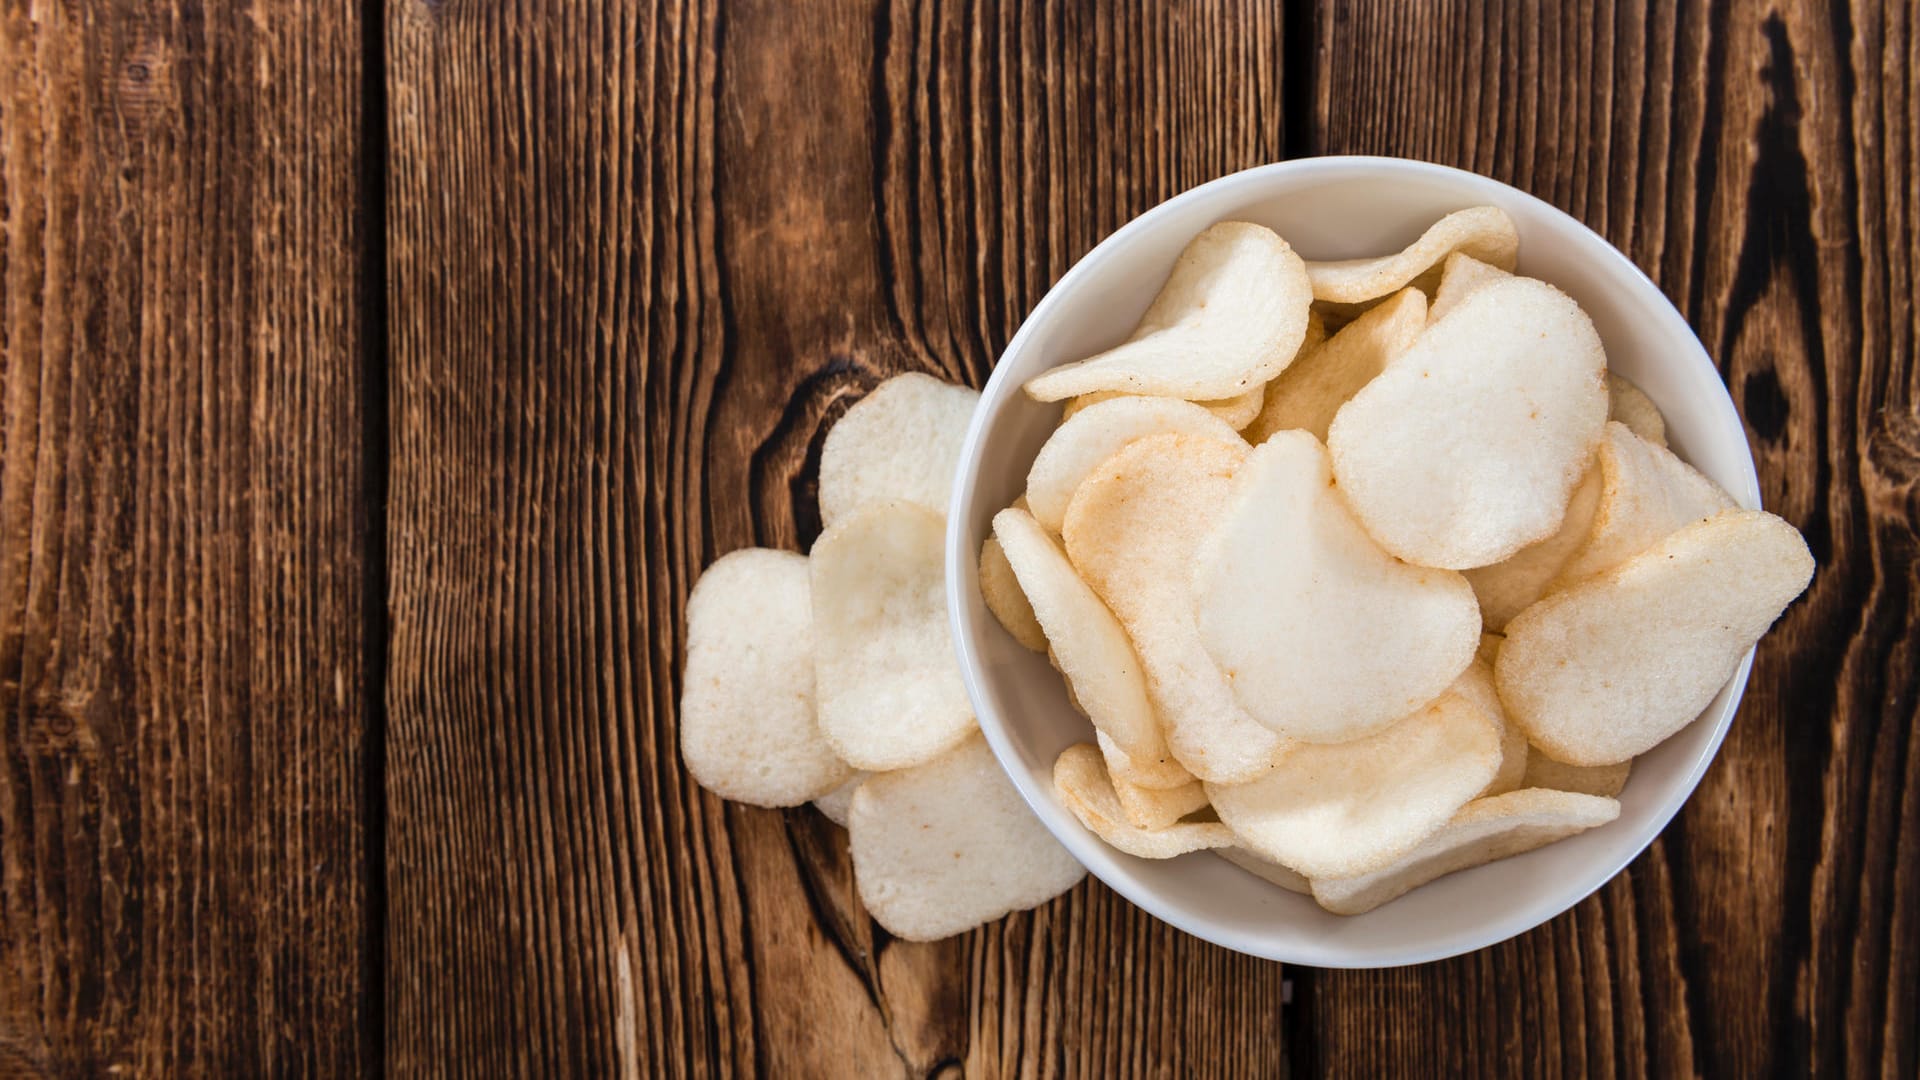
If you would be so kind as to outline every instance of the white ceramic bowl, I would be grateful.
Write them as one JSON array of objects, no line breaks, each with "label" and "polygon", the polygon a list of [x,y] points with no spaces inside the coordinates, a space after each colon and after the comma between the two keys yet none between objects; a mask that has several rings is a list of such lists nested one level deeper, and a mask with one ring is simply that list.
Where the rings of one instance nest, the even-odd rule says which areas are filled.
[{"label": "white ceramic bowl", "polygon": [[1440,879],[1364,916],[1337,917],[1206,852],[1165,861],[1140,860],[1109,848],[1081,826],[1052,793],[1050,770],[1061,749],[1092,737],[1091,726],[1068,705],[1060,679],[1043,658],[1018,646],[985,609],[977,587],[977,555],[995,512],[1020,496],[1032,457],[1059,420],[1060,406],[1035,404],[1020,391],[1023,383],[1044,370],[1120,343],[1151,300],[1186,242],[1216,220],[1248,220],[1272,227],[1308,259],[1348,258],[1398,250],[1446,212],[1478,205],[1498,205],[1514,218],[1521,236],[1519,270],[1570,293],[1595,320],[1613,369],[1638,384],[1663,411],[1673,449],[1750,508],[1760,505],[1757,480],[1742,424],[1714,366],[1689,327],[1657,287],[1606,241],[1551,205],[1492,179],[1432,164],[1387,158],[1345,157],[1280,163],[1237,173],[1184,193],[1135,219],[1080,260],[1039,303],[1001,357],[968,432],[950,511],[946,557],[952,628],[975,711],[995,754],[1042,821],[1095,876],[1155,916],[1208,941],[1257,957],[1325,967],[1384,967],[1431,961],[1492,945],[1543,923],[1598,889],[1644,849],[1691,794],[1725,736],[1748,678],[1751,653],[1699,720],[1635,762],[1617,822],[1533,852]]}]

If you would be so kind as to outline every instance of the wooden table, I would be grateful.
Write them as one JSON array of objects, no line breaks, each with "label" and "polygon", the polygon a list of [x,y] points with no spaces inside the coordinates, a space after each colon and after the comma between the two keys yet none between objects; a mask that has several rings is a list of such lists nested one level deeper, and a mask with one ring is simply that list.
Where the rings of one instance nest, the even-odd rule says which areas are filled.
[{"label": "wooden table", "polygon": [[[0,4],[0,981],[0,1073],[846,1074],[1379,1075],[1392,1072],[1916,1075],[1920,1010],[1920,314],[1920,20],[1903,0],[1764,5],[1746,0],[1606,0],[1590,18],[1535,4],[1260,3],[712,2],[9,0]],[[825,426],[884,375],[913,368],[976,384],[1049,282],[1126,219],[1192,184],[1253,164],[1323,152],[1397,154],[1461,165],[1527,188],[1591,224],[1658,281],[1701,335],[1746,417],[1768,504],[1805,530],[1822,569],[1764,646],[1735,732],[1678,822],[1618,879],[1564,916],[1507,944],[1441,964],[1375,973],[1282,969],[1184,938],[1090,881],[1039,910],[935,946],[889,941],[855,902],[843,838],[813,812],[728,807],[691,785],[675,753],[681,605],[703,565],[742,544],[804,547],[819,529],[811,486]]]}]

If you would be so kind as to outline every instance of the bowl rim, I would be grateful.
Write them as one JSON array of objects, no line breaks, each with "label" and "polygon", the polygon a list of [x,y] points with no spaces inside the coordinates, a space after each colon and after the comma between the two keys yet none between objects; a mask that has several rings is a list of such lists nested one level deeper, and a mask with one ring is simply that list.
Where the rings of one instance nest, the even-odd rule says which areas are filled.
[{"label": "bowl rim", "polygon": [[[1722,389],[1711,406],[1737,429],[1745,429],[1716,365],[1673,302],[1630,258],[1584,223],[1537,196],[1490,177],[1445,165],[1397,157],[1353,155],[1308,158],[1269,163],[1228,174],[1176,194],[1131,219],[1084,254],[1048,289],[997,358],[965,435],[953,482],[946,531],[946,585],[949,625],[967,692],[980,727],[1003,771],[1048,831],[1096,877],[1133,904],[1185,933],[1243,954],[1286,963],[1337,969],[1376,969],[1434,962],[1498,944],[1549,922],[1593,894],[1643,854],[1689,800],[1717,755],[1743,700],[1756,650],[1749,649],[1724,689],[1726,698],[1707,741],[1656,813],[1651,815],[1619,856],[1595,862],[1596,872],[1572,876],[1570,886],[1478,924],[1473,933],[1460,933],[1417,948],[1405,948],[1387,958],[1348,955],[1348,946],[1319,944],[1309,949],[1279,947],[1259,936],[1219,926],[1212,919],[1165,900],[1117,859],[1115,852],[1085,830],[1070,813],[1036,789],[1014,749],[1006,720],[994,709],[983,687],[987,679],[974,639],[965,587],[973,564],[965,510],[975,501],[988,404],[1007,395],[1012,364],[1043,325],[1074,300],[1082,282],[1163,216],[1232,189],[1256,187],[1273,178],[1374,170],[1442,177],[1488,188],[1507,202],[1522,202],[1572,228],[1575,238],[1597,252],[1602,275],[1624,278],[1655,318],[1680,331],[1691,347],[1667,362],[1703,365]],[[1742,507],[1759,508],[1760,491],[1750,443],[1742,447],[1739,484],[1729,492]]]}]

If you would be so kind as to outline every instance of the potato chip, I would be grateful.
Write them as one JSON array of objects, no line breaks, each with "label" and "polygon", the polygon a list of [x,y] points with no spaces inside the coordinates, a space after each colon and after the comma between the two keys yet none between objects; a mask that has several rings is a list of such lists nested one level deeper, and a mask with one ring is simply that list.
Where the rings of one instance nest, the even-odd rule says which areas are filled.
[{"label": "potato chip", "polygon": [[1594,576],[1621,563],[1684,526],[1735,506],[1723,489],[1665,449],[1640,438],[1619,422],[1608,422],[1595,464],[1600,474],[1600,492],[1589,537],[1569,559],[1549,588],[1556,590]]},{"label": "potato chip", "polygon": [[1456,252],[1446,257],[1440,283],[1427,313],[1428,321],[1436,321],[1444,316],[1475,290],[1494,281],[1511,276],[1510,270],[1490,265],[1462,252]]},{"label": "potato chip", "polygon": [[1500,735],[1495,719],[1466,695],[1452,689],[1400,722],[1376,734],[1342,744],[1297,744],[1265,778],[1237,785],[1207,784],[1208,799],[1245,848],[1312,878],[1351,876],[1374,871],[1405,855],[1489,784],[1500,765]]},{"label": "potato chip", "polygon": [[1500,645],[1505,640],[1499,633],[1483,632],[1480,638],[1480,643],[1476,653],[1476,659],[1490,667],[1494,664]]},{"label": "potato chip", "polygon": [[1131,760],[1105,733],[1096,731],[1096,742],[1105,763],[1105,770],[1127,821],[1138,828],[1147,829],[1162,828],[1204,807],[1206,799],[1203,786],[1175,762],[1171,762],[1183,779],[1180,783],[1154,787],[1144,786],[1131,779],[1137,773]]},{"label": "potato chip", "polygon": [[[1233,430],[1238,431],[1248,425],[1260,411],[1265,393],[1264,385],[1237,396],[1218,400],[1190,402],[1219,419]],[[1142,395],[1132,395],[1114,391],[1102,391],[1075,397],[1067,401],[1061,417],[1063,424],[1091,405],[1122,398],[1140,398]],[[1155,398],[1149,400],[1185,400],[1178,398]]]},{"label": "potato chip", "polygon": [[1304,263],[1285,241],[1261,225],[1222,221],[1201,232],[1183,251],[1165,284],[1128,341],[1094,357],[1056,367],[1025,383],[1026,392],[1038,401],[1055,401],[1104,390],[1201,400],[1235,398],[1263,385],[1289,364],[1303,339],[1311,296]]},{"label": "potato chip", "polygon": [[1515,616],[1542,596],[1592,534],[1594,518],[1600,501],[1602,483],[1598,467],[1589,467],[1570,497],[1561,526],[1552,536],[1524,548],[1498,563],[1463,571],[1480,604],[1484,627],[1499,631]]},{"label": "potato chip", "polygon": [[1053,772],[1054,787],[1062,803],[1090,830],[1108,844],[1128,854],[1147,859],[1165,859],[1195,851],[1228,846],[1234,841],[1231,832],[1219,822],[1172,822],[1154,827],[1140,827],[1129,820],[1109,778],[1100,750],[1089,744],[1079,744],[1064,751],[1057,760]]},{"label": "potato chip", "polygon": [[1663,448],[1667,446],[1664,418],[1650,398],[1631,381],[1610,371],[1607,377],[1610,404],[1609,411],[1610,419],[1621,422],[1644,440]]},{"label": "potato chip", "polygon": [[1616,819],[1620,808],[1616,800],[1566,792],[1529,789],[1477,800],[1467,805],[1444,826],[1396,863],[1368,874],[1338,879],[1315,879],[1312,883],[1313,896],[1324,908],[1337,914],[1360,915],[1442,876],[1529,851]]},{"label": "potato chip", "polygon": [[1248,714],[1286,738],[1319,743],[1342,742],[1385,729],[1446,690],[1473,660],[1481,629],[1478,605],[1465,579],[1454,572],[1409,565],[1382,551],[1354,519],[1334,486],[1324,447],[1307,431],[1279,431],[1248,455],[1233,479],[1216,525],[1200,548],[1195,566],[1196,616],[1201,641]]},{"label": "potato chip", "polygon": [[1451,213],[1427,229],[1418,240],[1398,253],[1374,258],[1307,262],[1306,268],[1315,300],[1357,304],[1404,288],[1422,274],[1441,264],[1450,253],[1462,252],[1482,262],[1511,272],[1517,260],[1519,235],[1509,215],[1495,207],[1479,207]]},{"label": "potato chip", "polygon": [[1522,787],[1529,759],[1530,747],[1523,732],[1515,725],[1508,722],[1495,686],[1491,661],[1477,654],[1475,659],[1462,674],[1454,690],[1470,699],[1495,721],[1500,733],[1500,764],[1494,776],[1478,797],[1502,794]]},{"label": "potato chip", "polygon": [[1023,647],[1035,652],[1045,653],[1048,648],[1047,640],[997,538],[989,537],[983,544],[980,557],[979,580],[984,602],[1000,624]]},{"label": "potato chip", "polygon": [[1286,749],[1280,737],[1248,716],[1235,700],[1228,683],[1200,643],[1193,605],[1192,557],[1222,509],[1232,473],[1247,453],[1245,444],[1181,434],[1161,434],[1134,441],[1098,467],[1080,486],[1067,512],[1064,535],[1067,552],[1085,580],[1121,622],[1134,645],[1147,677],[1149,696],[1174,756],[1197,778],[1218,781],[1248,780],[1265,773]]},{"label": "potato chip", "polygon": [[[1106,758],[1109,773],[1121,795],[1123,806],[1128,807],[1130,817],[1149,822],[1163,814],[1166,807],[1186,799],[1196,780],[1169,752],[1162,758],[1137,760],[1126,754],[1110,736],[1096,728],[1096,740]],[[1193,792],[1200,800],[1204,803],[1204,792]],[[1191,812],[1189,807],[1175,817]],[[1076,701],[1075,708],[1086,715]]]},{"label": "potato chip", "polygon": [[1238,846],[1216,849],[1214,853],[1229,862],[1253,875],[1294,893],[1311,895],[1311,885],[1307,878],[1286,867],[1262,858],[1247,849]]},{"label": "potato chip", "polygon": [[1086,475],[1129,443],[1152,434],[1183,433],[1209,437],[1230,444],[1241,441],[1232,427],[1193,403],[1176,399],[1128,396],[1095,404],[1069,418],[1048,439],[1035,457],[1027,477],[1026,498],[1034,519],[1056,535],[1063,529],[1068,503]]},{"label": "potato chip", "polygon": [[868,503],[827,529],[816,542],[811,555],[815,657],[820,727],[841,759],[855,767],[879,772],[922,763],[961,742],[975,725],[948,628],[943,565],[943,515],[902,499]]},{"label": "potato chip", "polygon": [[1569,297],[1543,282],[1517,277],[1489,283],[1471,294],[1446,318],[1431,324],[1412,346],[1341,408],[1328,433],[1334,473],[1356,515],[1382,547],[1409,562],[1455,570],[1489,565],[1557,532],[1606,421],[1605,360],[1591,321]]},{"label": "potato chip", "polygon": [[1358,317],[1317,348],[1306,352],[1269,384],[1261,413],[1247,429],[1247,440],[1258,445],[1278,430],[1301,429],[1323,441],[1335,414],[1345,402],[1383,370],[1390,361],[1408,349],[1426,323],[1425,295],[1414,289],[1404,289]]},{"label": "potato chip", "polygon": [[1077,707],[1132,760],[1150,768],[1174,765],[1149,698],[1143,668],[1121,624],[1077,572],[1046,531],[1027,513],[1011,508],[996,515],[992,526],[1051,646],[1052,661],[1065,678]]},{"label": "potato chip", "polygon": [[1631,768],[1631,760],[1609,765],[1585,767],[1565,764],[1554,760],[1536,748],[1530,748],[1521,787],[1580,793],[1594,796],[1617,797],[1624,788]]},{"label": "potato chip", "polygon": [[854,405],[830,428],[822,448],[818,486],[818,502],[823,525],[830,527],[865,502],[900,498],[945,514],[964,438],[980,396],[977,391],[915,372],[890,377]]},{"label": "potato chip", "polygon": [[702,575],[687,602],[687,652],[679,720],[682,756],[695,781],[723,798],[769,807],[795,806],[835,788],[850,774],[820,731],[815,715],[814,634],[809,595],[808,560],[796,553],[747,548],[721,557]]},{"label": "potato chip", "polygon": [[1241,395],[1216,401],[1197,402],[1237,432],[1246,427],[1259,414],[1264,401],[1265,383],[1253,387]]},{"label": "potato chip", "polygon": [[863,771],[854,771],[850,778],[834,789],[814,799],[813,803],[827,818],[843,828],[847,825],[851,802],[854,793],[862,783],[874,774]]},{"label": "potato chip", "polygon": [[1068,890],[1084,876],[1085,870],[1036,818],[978,734],[925,764],[869,778],[853,795],[848,824],[856,884],[865,907],[892,935],[908,940],[931,941],[961,933],[1012,912],[1031,908]]},{"label": "potato chip", "polygon": [[1547,596],[1510,622],[1496,665],[1496,682],[1510,719],[1521,726],[1533,744],[1558,761],[1588,767],[1622,762],[1653,747],[1695,719],[1735,671],[1741,658],[1809,582],[1815,564],[1801,535],[1778,517],[1757,511],[1729,510],[1679,530],[1608,572]]}]

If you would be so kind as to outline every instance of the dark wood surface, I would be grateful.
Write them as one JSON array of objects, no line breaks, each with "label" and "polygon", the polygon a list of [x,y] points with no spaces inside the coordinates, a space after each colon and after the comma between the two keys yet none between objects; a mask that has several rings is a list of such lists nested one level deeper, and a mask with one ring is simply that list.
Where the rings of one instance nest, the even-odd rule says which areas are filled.
[{"label": "dark wood surface", "polygon": [[1475,169],[1530,190],[1580,218],[1632,257],[1674,300],[1718,362],[1746,421],[1767,506],[1802,528],[1821,566],[1811,588],[1764,641],[1737,724],[1682,815],[1628,871],[1560,920],[1481,954],[1412,969],[1377,973],[1296,973],[1314,1071],[1368,1076],[1441,1062],[1475,1072],[1516,1069],[1533,1076],[1591,1072],[1913,1076],[1920,1067],[1920,741],[1920,533],[1920,370],[1915,363],[1916,216],[1920,216],[1920,33],[1909,4],[1812,5],[1783,12],[1741,3],[1602,4],[1593,19],[1543,15],[1529,2],[1424,12],[1384,1],[1322,12],[1316,41],[1314,153],[1397,153]]},{"label": "dark wood surface", "polygon": [[[1904,4],[1609,3],[1576,18],[1533,5],[773,3],[36,4],[0,1],[0,712],[0,1074],[256,1072],[654,1075],[684,1071],[796,1075],[1787,1074],[1913,1075],[1920,1066],[1920,739],[1920,421],[1914,301],[1920,190],[1920,28]],[[824,428],[879,378],[912,368],[975,384],[1051,280],[1126,219],[1200,180],[1304,153],[1396,153],[1474,168],[1533,191],[1591,224],[1649,272],[1699,331],[1747,417],[1768,504],[1806,530],[1822,570],[1764,648],[1735,733],[1677,825],[1599,895],[1516,941],[1446,963],[1374,974],[1280,969],[1178,935],[1091,881],[1036,911],[935,946],[891,941],[858,908],[842,836],[814,813],[727,806],[690,784],[675,751],[682,604],[703,565],[745,543],[803,548],[819,530],[811,490]]]},{"label": "dark wood surface", "polygon": [[368,711],[380,675],[366,666],[370,582],[365,426],[360,18],[354,4],[313,2],[257,8],[228,3],[4,3],[0,12],[0,597],[0,1076],[361,1072],[379,1061],[370,1026],[370,844],[364,825]]}]

